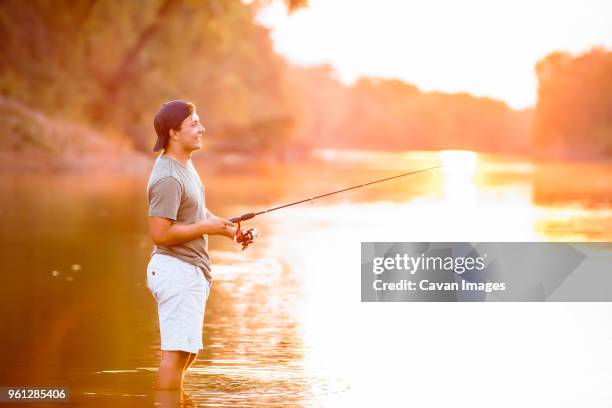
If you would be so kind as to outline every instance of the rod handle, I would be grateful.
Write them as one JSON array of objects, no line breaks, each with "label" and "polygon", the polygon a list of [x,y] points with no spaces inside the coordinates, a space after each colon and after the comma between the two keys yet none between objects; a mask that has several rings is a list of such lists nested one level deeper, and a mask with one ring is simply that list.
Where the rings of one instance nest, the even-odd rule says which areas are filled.
[{"label": "rod handle", "polygon": [[242,215],[238,217],[231,218],[229,221],[230,221],[233,223],[235,223],[248,220],[254,217],[255,215],[255,214],[251,212],[252,213],[247,213]]}]

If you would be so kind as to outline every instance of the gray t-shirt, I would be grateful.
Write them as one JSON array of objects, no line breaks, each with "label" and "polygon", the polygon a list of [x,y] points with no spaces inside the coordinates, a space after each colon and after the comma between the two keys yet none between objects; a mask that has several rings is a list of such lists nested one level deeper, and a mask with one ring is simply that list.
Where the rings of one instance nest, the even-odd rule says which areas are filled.
[{"label": "gray t-shirt", "polygon": [[[168,156],[162,154],[156,159],[149,179],[147,188],[149,205],[148,216],[168,218],[179,224],[190,224],[207,218],[207,213],[205,205],[205,192],[204,187],[197,172],[190,161],[187,166]],[[155,245],[152,254],[158,253],[172,256],[211,272],[211,265],[208,250],[208,236],[204,235],[199,238],[179,245],[169,246]]]}]

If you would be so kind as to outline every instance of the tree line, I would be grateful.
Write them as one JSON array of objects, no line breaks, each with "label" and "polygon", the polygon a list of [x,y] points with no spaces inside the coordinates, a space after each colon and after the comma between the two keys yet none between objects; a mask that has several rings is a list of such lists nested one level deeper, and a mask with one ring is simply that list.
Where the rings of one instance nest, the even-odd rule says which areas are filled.
[{"label": "tree line", "polygon": [[[612,53],[600,49],[575,57],[562,53],[551,54],[536,65],[540,91],[535,109],[513,110],[501,101],[460,93],[422,92],[413,85],[394,79],[362,78],[350,87],[339,82],[330,66],[295,67],[274,52],[269,30],[256,22],[257,13],[272,0],[245,2],[238,0],[159,0],[155,1],[71,0],[4,0],[0,9],[0,95],[51,115],[84,123],[106,134],[125,137],[136,150],[149,151],[154,140],[152,116],[164,101],[178,97],[194,101],[211,135],[209,147],[218,151],[274,152],[292,149],[327,147],[385,150],[420,149],[468,149],[491,152],[529,154],[549,157],[603,158],[612,156]],[[307,6],[306,0],[285,1],[291,10]]]}]

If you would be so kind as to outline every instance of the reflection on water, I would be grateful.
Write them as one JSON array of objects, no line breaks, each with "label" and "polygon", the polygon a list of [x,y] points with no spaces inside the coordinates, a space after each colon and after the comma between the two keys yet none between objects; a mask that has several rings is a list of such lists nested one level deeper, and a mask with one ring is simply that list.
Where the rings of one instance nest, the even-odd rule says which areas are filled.
[{"label": "reflection on water", "polygon": [[[187,375],[184,393],[154,393],[151,386],[160,357],[155,304],[145,285],[145,271],[151,249],[147,233],[145,190],[147,176],[118,178],[38,175],[2,176],[2,244],[5,284],[1,286],[2,324],[0,385],[70,386],[72,400],[89,404],[147,406],[154,402],[167,404],[312,405],[428,405],[483,406],[512,383],[524,391],[551,401],[549,395],[560,395],[559,401],[570,402],[575,394],[562,394],[581,371],[588,379],[579,381],[594,398],[610,399],[611,361],[605,340],[612,337],[611,329],[600,323],[612,315],[607,304],[564,305],[526,305],[360,304],[360,241],[427,241],[612,240],[612,166],[601,164],[546,164],[464,151],[393,153],[318,151],[316,161],[291,165],[254,165],[246,171],[217,171],[203,163],[199,168],[213,213],[229,217],[407,171],[444,164],[442,169],[254,218],[250,224],[259,228],[261,239],[242,253],[230,240],[214,237],[211,242],[215,281],[206,309],[204,349]],[[508,406],[524,403],[518,394],[507,398]]]},{"label": "reflection on water", "polygon": [[456,206],[463,203],[464,207],[463,211],[477,203],[478,189],[476,183],[476,179],[477,161],[478,157],[476,153],[468,151],[444,151],[440,153],[440,159],[443,166],[441,170],[443,174],[442,188],[445,201]]}]

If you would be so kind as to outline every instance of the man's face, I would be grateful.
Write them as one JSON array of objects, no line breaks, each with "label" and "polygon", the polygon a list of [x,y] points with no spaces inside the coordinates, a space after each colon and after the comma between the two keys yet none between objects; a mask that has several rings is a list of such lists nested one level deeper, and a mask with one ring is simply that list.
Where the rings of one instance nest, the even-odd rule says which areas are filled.
[{"label": "man's face", "polygon": [[173,143],[177,144],[186,151],[190,152],[201,148],[201,139],[205,133],[205,129],[201,123],[195,110],[194,113],[183,120],[180,131],[172,130],[171,133]]}]

